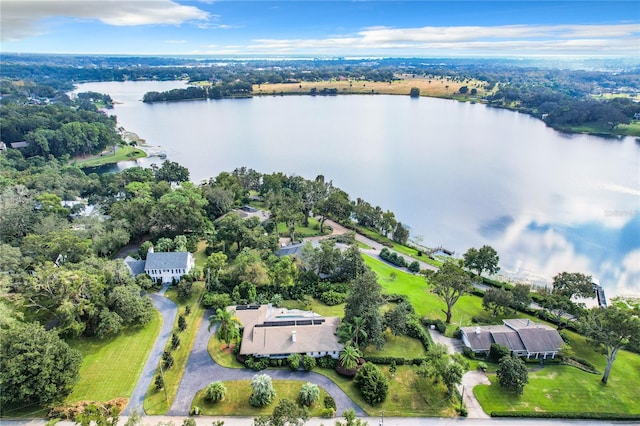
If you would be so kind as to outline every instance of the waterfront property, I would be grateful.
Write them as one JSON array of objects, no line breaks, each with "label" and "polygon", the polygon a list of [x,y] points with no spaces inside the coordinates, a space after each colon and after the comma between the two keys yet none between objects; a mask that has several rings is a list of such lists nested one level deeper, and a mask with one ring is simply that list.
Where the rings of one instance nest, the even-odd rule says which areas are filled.
[{"label": "waterfront property", "polygon": [[293,354],[309,355],[316,358],[328,355],[337,360],[340,351],[345,347],[337,341],[336,330],[340,322],[338,317],[325,317],[313,312],[294,309],[277,308],[270,305],[241,305],[228,308],[235,309],[235,314],[244,329],[239,355],[274,358],[285,358]]},{"label": "waterfront property", "polygon": [[181,277],[189,273],[195,264],[193,257],[190,252],[154,252],[151,247],[145,260],[137,260],[130,257],[125,258],[125,262],[134,276],[144,273],[148,274],[153,281],[165,283],[175,281],[179,281]]},{"label": "waterfront property", "polygon": [[461,328],[463,343],[476,354],[488,354],[492,344],[496,343],[508,347],[513,354],[529,358],[553,358],[563,346],[564,342],[557,330],[547,325],[533,322],[527,319],[505,319],[502,325],[495,325]]}]

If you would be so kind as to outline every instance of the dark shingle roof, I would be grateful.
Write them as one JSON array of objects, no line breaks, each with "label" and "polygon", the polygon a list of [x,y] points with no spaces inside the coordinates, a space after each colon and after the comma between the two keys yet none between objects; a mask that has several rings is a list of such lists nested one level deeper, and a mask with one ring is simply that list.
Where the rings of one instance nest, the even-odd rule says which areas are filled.
[{"label": "dark shingle roof", "polygon": [[560,335],[556,330],[549,330],[541,328],[524,328],[524,329],[517,330],[524,345],[528,351],[533,353],[536,352],[557,351],[561,349],[564,343]]},{"label": "dark shingle roof", "polygon": [[505,346],[514,351],[526,351],[530,353],[547,352],[552,352],[560,350],[563,345],[563,341],[557,330],[544,324],[535,323],[529,320],[513,319],[503,320],[504,324],[479,327],[463,327],[462,330],[465,334],[469,343],[470,348],[476,351],[488,351],[492,343],[497,343]]},{"label": "dark shingle roof", "polygon": [[187,268],[188,260],[188,252],[156,252],[154,253],[148,253],[147,256],[145,270],[158,269],[174,269]]},{"label": "dark shingle roof", "polygon": [[129,256],[127,256],[124,260],[125,264],[127,265],[130,270],[132,275],[135,276],[139,275],[144,273],[145,263],[145,261],[139,260],[137,260]]}]

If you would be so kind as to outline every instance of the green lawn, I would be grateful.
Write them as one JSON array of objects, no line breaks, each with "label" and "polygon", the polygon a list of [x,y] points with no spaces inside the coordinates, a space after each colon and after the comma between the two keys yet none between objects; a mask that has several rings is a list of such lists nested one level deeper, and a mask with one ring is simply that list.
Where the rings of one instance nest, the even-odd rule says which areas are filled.
[{"label": "green lawn", "polygon": [[115,153],[111,153],[95,157],[84,159],[75,159],[71,160],[73,164],[83,168],[88,167],[95,167],[107,164],[116,163],[120,161],[132,160],[147,157],[146,153],[140,148],[130,146],[119,146]]},{"label": "green lawn", "polygon": [[83,353],[83,359],[80,370],[80,379],[65,402],[70,403],[87,400],[104,402],[114,398],[123,397],[130,397],[157,337],[162,324],[162,319],[159,312],[155,311],[151,322],[142,327],[129,327],[117,336],[112,338],[103,340],[95,339],[76,339],[68,343],[73,347]]},{"label": "green lawn", "polygon": [[524,395],[518,396],[506,391],[497,384],[496,375],[488,375],[492,385],[482,385],[474,387],[474,393],[486,412],[499,411],[591,412],[640,414],[640,406],[637,402],[638,384],[640,377],[640,356],[621,352],[613,368],[612,374],[608,385],[602,385],[600,381],[601,376],[588,373],[573,367],[560,365],[545,366],[542,370],[529,374],[529,384],[525,386]]},{"label": "green lawn", "polygon": [[[209,403],[204,400],[204,390],[199,391],[196,395],[191,407],[198,406],[202,415],[219,416],[248,416],[255,417],[263,415],[270,415],[273,409],[278,403],[279,399],[288,399],[292,401],[297,401],[298,392],[305,381],[283,380],[273,380],[273,384],[276,391],[276,398],[273,403],[266,407],[259,408],[253,407],[249,404],[249,398],[251,394],[250,380],[240,380],[236,381],[225,381],[224,384],[227,390],[226,396],[224,400],[218,403],[214,404]],[[323,405],[324,397],[329,394],[321,387],[319,401],[310,409],[310,417],[316,417],[320,416]]]},{"label": "green lawn", "polygon": [[387,330],[384,334],[385,340],[385,345],[381,350],[377,350],[374,346],[371,345],[364,349],[364,356],[385,356],[402,358],[407,359],[411,359],[424,357],[426,353],[421,342],[417,339],[406,336],[395,336]]},{"label": "green lawn", "polygon": [[208,352],[214,361],[218,364],[224,367],[231,368],[237,368],[241,369],[244,368],[243,364],[237,361],[236,357],[233,355],[232,350],[235,344],[231,343],[231,348],[227,347],[225,343],[220,341],[214,336],[208,341]]},{"label": "green lawn", "polygon": [[193,253],[194,260],[196,265],[202,267],[203,269],[207,261],[207,256],[206,254],[207,242],[203,240],[198,242],[196,252]]},{"label": "green lawn", "polygon": [[[190,303],[192,310],[190,315],[186,316],[187,328],[179,334],[181,344],[177,349],[172,351],[174,359],[174,365],[169,369],[164,371],[165,386],[168,394],[168,402],[165,398],[165,394],[164,390],[156,391],[153,380],[150,386],[144,402],[144,410],[147,415],[161,415],[166,413],[170,407],[177,392],[185,367],[202,320],[203,320],[204,310],[200,305],[199,300],[204,291],[204,287],[202,282],[195,282],[192,296],[187,300],[182,300],[177,297],[176,290],[172,288],[167,291],[166,296],[178,304],[178,315],[173,329],[177,331],[177,326],[178,316],[185,311],[184,307]],[[171,343],[169,338],[167,345],[167,350]]]},{"label": "green lawn", "polygon": [[450,417],[455,415],[455,409],[446,397],[446,389],[441,385],[434,385],[427,381],[418,379],[413,366],[398,366],[396,373],[392,378],[389,372],[389,367],[380,365],[380,369],[389,378],[390,384],[388,396],[385,402],[376,406],[372,406],[363,400],[359,391],[353,381],[338,374],[335,370],[323,369],[315,369],[314,371],[329,378],[341,388],[348,396],[370,416],[380,416],[384,410],[384,415],[402,417],[410,417],[437,416]]}]

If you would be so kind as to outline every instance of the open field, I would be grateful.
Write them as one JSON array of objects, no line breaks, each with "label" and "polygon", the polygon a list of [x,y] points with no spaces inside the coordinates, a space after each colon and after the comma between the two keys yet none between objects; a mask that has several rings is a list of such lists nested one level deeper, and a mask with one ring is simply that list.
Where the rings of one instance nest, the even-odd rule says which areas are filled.
[{"label": "open field", "polygon": [[157,337],[162,324],[162,319],[159,313],[155,310],[151,321],[143,327],[127,327],[117,336],[106,340],[92,339],[76,339],[69,342],[70,346],[82,352],[83,358],[79,374],[80,378],[73,391],[65,401],[69,403],[86,400],[105,402],[111,399],[121,397],[130,397]]},{"label": "open field", "polygon": [[[187,300],[182,300],[177,297],[176,290],[172,288],[167,291],[166,296],[175,302],[178,306],[178,316],[185,313],[185,305],[190,304],[192,309],[190,314],[186,316],[187,328],[179,334],[181,342],[180,346],[172,352],[174,360],[174,365],[169,369],[164,371],[164,377],[165,385],[168,396],[168,402],[165,398],[165,392],[156,390],[153,380],[146,395],[144,402],[144,410],[147,415],[158,415],[165,414],[170,407],[177,392],[183,373],[204,314],[204,310],[199,303],[200,298],[204,291],[203,282],[195,282],[193,285],[194,290],[192,296]],[[176,322],[173,330],[177,330],[177,325],[178,317],[176,317]],[[166,348],[168,348],[171,342],[170,338]]]},{"label": "open field", "polygon": [[90,158],[82,159],[76,158],[71,160],[72,164],[82,168],[91,167],[95,167],[107,164],[117,163],[117,162],[137,159],[146,157],[147,155],[143,150],[137,147],[127,146],[119,146],[114,154],[113,152],[104,155],[96,156],[91,156]]},{"label": "open field", "polygon": [[[223,382],[227,390],[226,396],[224,400],[214,404],[204,401],[204,390],[199,391],[196,395],[191,407],[198,406],[202,415],[221,416],[255,416],[270,415],[273,409],[278,403],[279,399],[288,399],[295,402],[301,387],[305,382],[304,381],[284,380],[273,380],[273,384],[276,391],[276,399],[268,406],[260,408],[252,407],[249,403],[249,398],[251,394],[250,380],[240,380],[236,381],[227,381]],[[320,416],[323,405],[324,397],[329,394],[321,387],[319,400],[310,410],[310,416],[315,417]]]},{"label": "open field", "polygon": [[420,77],[414,78],[410,75],[403,75],[400,80],[389,82],[380,82],[353,80],[336,80],[313,82],[285,83],[253,85],[253,95],[294,95],[309,94],[311,89],[316,88],[319,92],[323,89],[337,89],[339,94],[377,94],[408,95],[412,87],[419,87],[421,96],[466,99],[466,96],[459,93],[460,87],[467,86],[469,90],[476,88],[478,92],[473,98],[481,98],[485,93],[484,87],[485,83],[479,80],[469,80],[465,82],[456,82],[444,77],[435,77],[431,79]]},{"label": "open field", "polygon": [[421,342],[417,339],[406,336],[395,336],[387,330],[384,334],[385,340],[385,345],[381,350],[377,350],[372,344],[363,350],[363,356],[384,356],[411,359],[424,357],[426,353]]},{"label": "open field", "polygon": [[[311,217],[309,219],[309,226],[304,226],[301,224],[297,224],[295,228],[295,235],[296,239],[324,235],[328,235],[331,231],[329,227],[325,226],[323,230],[324,232],[320,234],[319,227],[319,222],[315,218]],[[289,230],[285,223],[279,221],[278,226],[278,232],[281,237],[290,237]]]}]

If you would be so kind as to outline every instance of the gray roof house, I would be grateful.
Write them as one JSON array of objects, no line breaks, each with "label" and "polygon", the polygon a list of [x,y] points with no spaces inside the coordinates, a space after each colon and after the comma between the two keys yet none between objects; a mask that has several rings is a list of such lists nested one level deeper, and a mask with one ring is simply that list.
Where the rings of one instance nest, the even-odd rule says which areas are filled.
[{"label": "gray roof house", "polygon": [[461,328],[462,340],[464,344],[476,353],[488,353],[492,344],[497,343],[508,347],[512,353],[529,358],[554,358],[565,343],[556,329],[547,325],[538,323],[525,319],[505,319],[502,325],[496,325]]},{"label": "gray roof house", "polygon": [[279,358],[285,358],[294,353],[311,356],[316,358],[328,355],[337,360],[340,352],[345,346],[338,342],[336,330],[340,322],[339,317],[323,317],[315,312],[277,308],[270,305],[248,305],[232,306],[226,309],[235,310],[236,316],[244,328],[240,351],[240,355],[250,355],[258,357]]},{"label": "gray roof house", "polygon": [[187,252],[154,252],[151,247],[145,261],[136,260],[128,256],[125,261],[130,270],[132,275],[136,276],[142,273],[146,273],[155,281],[160,281],[163,283],[175,281],[179,281],[182,276],[190,272],[195,263],[191,253]]}]

